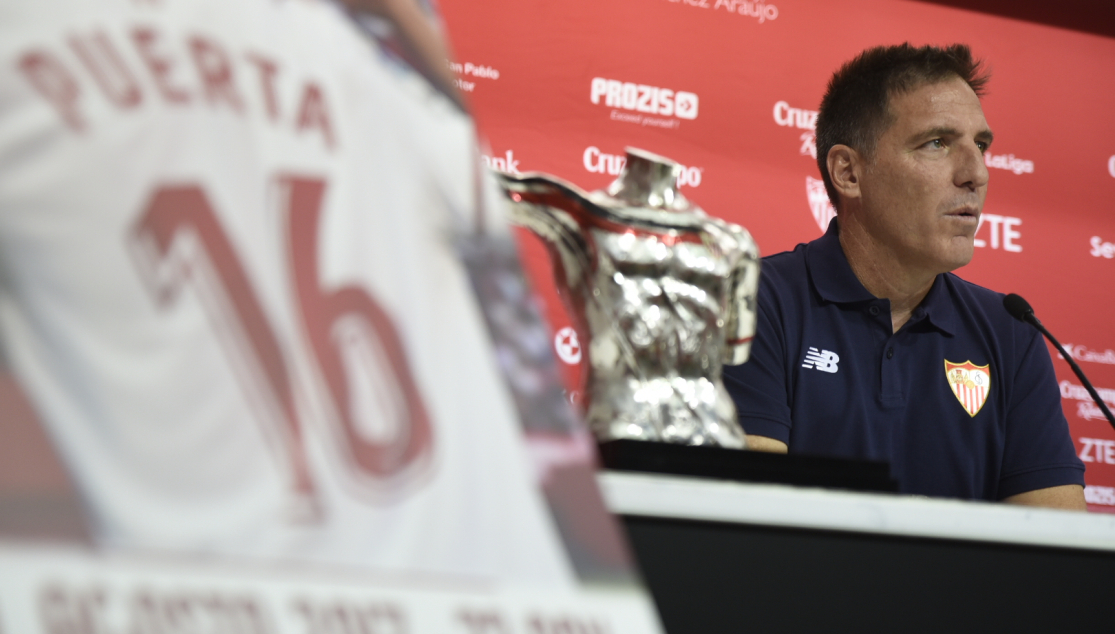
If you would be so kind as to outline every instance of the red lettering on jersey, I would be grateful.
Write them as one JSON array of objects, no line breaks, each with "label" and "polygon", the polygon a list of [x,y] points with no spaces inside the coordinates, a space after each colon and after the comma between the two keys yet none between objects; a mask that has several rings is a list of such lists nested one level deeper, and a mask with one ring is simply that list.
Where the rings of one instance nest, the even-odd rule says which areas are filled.
[{"label": "red lettering on jersey", "polygon": [[238,112],[242,112],[243,104],[232,82],[232,71],[228,57],[222,48],[214,42],[200,37],[193,37],[188,40],[192,56],[202,81],[206,96],[211,104],[217,104],[220,100],[225,102]]},{"label": "red lettering on jersey", "polygon": [[[380,491],[385,480],[413,480],[429,468],[433,445],[433,427],[401,335],[385,307],[362,284],[324,285],[319,264],[319,238],[326,184],[323,180],[290,176],[279,179],[284,201],[290,278],[303,332],[323,383],[328,421],[345,459],[343,463],[360,486]],[[279,433],[301,515],[293,519],[319,520],[321,510],[307,455],[303,424],[294,397],[294,379],[279,335],[256,294],[248,272],[203,189],[197,185],[170,185],[157,188],[132,232],[133,253],[140,272],[161,305],[172,304],[189,284],[211,317],[250,400],[262,406],[260,420]],[[369,438],[365,422],[384,422],[390,433]]]},{"label": "red lettering on jersey", "polygon": [[[265,395],[265,401],[274,405],[274,414],[282,421],[281,430],[291,471],[293,491],[302,499],[316,506],[315,491],[305,453],[302,430],[294,402],[292,382],[278,337],[268,319],[232,242],[222,226],[204,191],[196,185],[162,187],[155,191],[134,230],[141,267],[161,303],[170,304],[190,281],[202,289],[200,297],[209,298],[207,308],[221,327],[237,333],[226,342],[242,365],[255,369],[242,377],[254,383],[252,393]],[[180,241],[193,241],[200,249],[182,248]]]},{"label": "red lettering on jersey", "polygon": [[305,84],[297,118],[297,128],[299,132],[314,128],[319,130],[328,148],[333,150],[334,144],[334,139],[328,111],[320,88],[312,82]]},{"label": "red lettering on jersey", "polygon": [[272,122],[278,121],[279,116],[278,100],[275,88],[275,79],[278,69],[277,63],[258,54],[248,53],[245,58],[256,67],[259,73],[262,92],[268,115]]},{"label": "red lettering on jersey", "polygon": [[80,89],[76,79],[56,57],[42,50],[25,53],[19,60],[19,68],[34,88],[51,103],[68,126],[78,132],[84,130],[85,123],[78,109],[78,99],[80,95]]},{"label": "red lettering on jersey", "polygon": [[[330,393],[351,460],[358,472],[380,478],[396,475],[428,456],[432,444],[431,423],[409,362],[404,344],[391,316],[368,291],[357,285],[323,288],[321,284],[318,237],[326,183],[319,180],[289,177],[282,180],[289,203],[289,245],[291,256],[291,271],[306,332]],[[390,371],[383,374],[391,383],[385,394],[400,397],[394,413],[399,432],[386,442],[376,442],[365,438],[361,432],[353,395],[359,375],[346,363],[345,352],[360,348],[359,341],[377,343],[369,349],[378,349]]]},{"label": "red lettering on jersey", "polygon": [[185,89],[172,85],[170,78],[174,65],[170,58],[160,55],[156,49],[160,35],[152,28],[140,27],[133,30],[132,35],[140,56],[151,73],[156,85],[166,101],[170,103],[187,103],[190,99],[189,93]]},{"label": "red lettering on jersey", "polygon": [[95,81],[107,99],[118,107],[126,109],[139,105],[142,100],[142,94],[136,79],[125,64],[121,56],[102,30],[88,37],[72,36],[69,41],[71,47]]}]

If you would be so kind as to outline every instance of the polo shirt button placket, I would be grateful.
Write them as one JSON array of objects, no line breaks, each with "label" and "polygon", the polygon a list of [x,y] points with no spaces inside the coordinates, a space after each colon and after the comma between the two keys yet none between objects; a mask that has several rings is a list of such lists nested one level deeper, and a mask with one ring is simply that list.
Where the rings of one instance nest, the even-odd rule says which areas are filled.
[{"label": "polo shirt button placket", "polygon": [[881,398],[884,405],[891,406],[902,406],[905,401],[902,390],[901,367],[897,362],[892,362],[895,355],[895,347],[893,336],[886,342],[880,365]]}]

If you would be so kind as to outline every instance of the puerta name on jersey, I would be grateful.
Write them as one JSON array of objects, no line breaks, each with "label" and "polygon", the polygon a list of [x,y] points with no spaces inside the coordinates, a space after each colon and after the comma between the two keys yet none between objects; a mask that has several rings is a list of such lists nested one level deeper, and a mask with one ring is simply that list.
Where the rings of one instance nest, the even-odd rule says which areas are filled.
[{"label": "puerta name on jersey", "polygon": [[94,100],[104,100],[118,113],[136,112],[155,101],[170,107],[186,108],[201,106],[245,116],[259,116],[271,125],[287,127],[298,134],[311,134],[332,151],[338,142],[322,83],[310,77],[286,77],[278,60],[257,50],[232,50],[215,39],[198,33],[170,35],[152,26],[136,25],[117,35],[102,29],[72,33],[63,41],[36,44],[20,51],[12,61],[34,90],[50,104],[72,132],[83,133],[90,127]]}]

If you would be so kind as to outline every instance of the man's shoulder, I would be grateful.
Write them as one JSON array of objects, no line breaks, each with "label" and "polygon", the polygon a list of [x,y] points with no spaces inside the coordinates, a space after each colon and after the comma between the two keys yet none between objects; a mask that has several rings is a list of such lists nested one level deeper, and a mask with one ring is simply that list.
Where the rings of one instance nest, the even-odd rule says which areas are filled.
[{"label": "man's shoulder", "polygon": [[761,276],[765,281],[779,285],[796,282],[805,283],[805,275],[807,271],[806,254],[807,243],[797,244],[794,249],[777,253],[763,257],[761,261]]},{"label": "man's shoulder", "polygon": [[1003,301],[1005,294],[964,279],[954,273],[943,273],[943,278],[953,300],[962,309],[984,313],[990,318],[996,321],[1003,320],[1015,321],[1003,307]]},{"label": "man's shoulder", "polygon": [[1013,317],[1003,305],[1004,294],[964,279],[952,273],[945,273],[944,279],[961,324],[980,330],[984,336],[1002,345],[1027,347],[1032,345],[1033,339],[1040,336],[1036,329]]},{"label": "man's shoulder", "polygon": [[807,244],[799,244],[792,250],[778,253],[763,257],[760,269],[760,286],[758,296],[758,309],[776,323],[786,326],[799,323],[807,316],[815,294],[809,272],[806,255]]}]

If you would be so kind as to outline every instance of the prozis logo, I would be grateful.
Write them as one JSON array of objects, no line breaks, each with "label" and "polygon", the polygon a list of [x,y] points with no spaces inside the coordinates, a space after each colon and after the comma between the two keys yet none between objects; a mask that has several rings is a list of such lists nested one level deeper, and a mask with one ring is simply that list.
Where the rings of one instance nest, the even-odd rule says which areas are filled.
[{"label": "prozis logo", "polygon": [[699,98],[695,93],[682,91],[597,77],[591,80],[590,98],[593,104],[602,104],[608,107],[655,115],[670,116],[690,120],[696,119],[698,114]]}]

